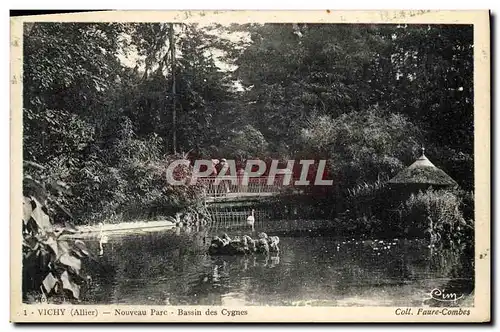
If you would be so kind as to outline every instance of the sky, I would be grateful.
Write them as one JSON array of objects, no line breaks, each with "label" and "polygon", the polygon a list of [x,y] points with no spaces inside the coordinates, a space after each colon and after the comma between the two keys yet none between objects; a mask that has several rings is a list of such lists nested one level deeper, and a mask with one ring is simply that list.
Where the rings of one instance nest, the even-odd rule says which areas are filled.
[{"label": "sky", "polygon": [[[245,34],[244,32],[234,32],[230,33],[216,29],[211,29],[207,32],[214,35],[219,37],[236,43],[243,40],[248,42],[250,41],[249,34]],[[214,59],[218,67],[223,71],[234,71],[237,67],[224,61],[220,58],[225,54],[222,50],[212,48],[206,51],[206,55],[211,55]],[[134,68],[138,64],[138,60],[141,60],[141,58],[137,53],[136,49],[129,49],[128,54],[120,53],[119,57],[123,64],[129,67]],[[205,28],[210,27],[210,24],[204,23],[200,23],[197,25],[201,28]],[[138,69],[142,69],[145,67],[141,64]],[[177,55],[181,54],[177,49]],[[220,25],[228,26],[224,24]],[[165,47],[168,45],[166,43]]]},{"label": "sky", "polygon": [[[126,67],[135,68],[138,64],[138,70],[144,70],[143,57],[139,56],[135,48],[129,48],[126,53],[122,51],[118,56],[118,57]],[[213,28],[207,31],[212,34],[224,39],[234,42],[235,44],[241,41],[250,42],[249,34],[242,32],[234,32],[228,33],[228,32]],[[221,71],[232,71],[236,70],[236,66],[226,62],[221,58],[225,55],[221,49],[211,48],[205,51],[205,54],[213,57],[215,64],[219,67]],[[238,91],[243,91],[244,89],[240,81],[233,81],[233,87]],[[210,24],[200,23],[197,25],[201,28],[210,28]],[[180,53],[177,48],[176,57],[179,57]],[[164,52],[168,51],[166,43]],[[130,36],[124,36],[124,38],[130,39]],[[219,25],[228,26],[225,24],[221,24]]]}]

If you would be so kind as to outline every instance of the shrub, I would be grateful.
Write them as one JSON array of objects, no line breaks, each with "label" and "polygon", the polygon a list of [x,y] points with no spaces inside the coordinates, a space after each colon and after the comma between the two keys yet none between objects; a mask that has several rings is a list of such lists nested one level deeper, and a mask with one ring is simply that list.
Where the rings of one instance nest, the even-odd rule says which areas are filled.
[{"label": "shrub", "polygon": [[464,217],[468,223],[472,223],[474,218],[474,192],[472,191],[459,191],[458,194],[461,199],[462,203],[462,207],[461,208],[463,212]]},{"label": "shrub", "polygon": [[443,238],[450,239],[459,239],[466,232],[472,228],[471,221],[467,222],[464,218],[461,210],[462,200],[456,193],[450,191],[430,189],[426,191],[411,195],[403,206],[403,224],[409,232],[425,233],[429,233],[432,239],[438,240]]},{"label": "shrub", "polygon": [[388,188],[386,184],[386,181],[379,178],[375,181],[371,182],[363,182],[347,190],[346,200],[348,208],[356,217],[369,216],[373,215],[381,218],[384,212],[388,207]]},{"label": "shrub", "polygon": [[29,301],[28,297],[33,296],[40,301],[45,300],[50,297],[63,301],[80,299],[81,287],[86,284],[87,279],[82,272],[82,258],[90,256],[90,254],[83,241],[77,240],[74,244],[61,240],[61,236],[74,231],[74,227],[67,222],[61,223],[56,223],[53,217],[49,216],[49,209],[46,203],[51,200],[51,193],[45,184],[28,176],[25,180],[26,189],[24,193],[22,229],[23,239],[22,247],[23,261],[22,269],[23,275],[23,301]]},{"label": "shrub", "polygon": [[350,188],[364,181],[371,183],[382,177],[389,176],[400,170],[403,166],[403,161],[412,159],[411,152],[417,150],[417,138],[419,134],[418,128],[402,115],[392,114],[375,106],[365,111],[351,112],[335,118],[324,116],[312,117],[307,127],[302,130],[300,139],[305,149],[306,155],[314,155],[328,158],[331,169],[331,175],[335,180],[336,184],[342,188]]}]

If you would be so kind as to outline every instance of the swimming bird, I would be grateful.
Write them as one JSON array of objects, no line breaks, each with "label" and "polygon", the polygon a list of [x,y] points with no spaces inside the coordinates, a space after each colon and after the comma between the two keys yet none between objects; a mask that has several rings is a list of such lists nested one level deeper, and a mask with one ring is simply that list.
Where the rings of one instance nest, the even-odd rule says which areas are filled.
[{"label": "swimming bird", "polygon": [[247,225],[250,225],[252,229],[252,232],[254,232],[254,226],[255,220],[254,213],[254,209],[253,210],[252,208],[251,215],[247,217]]},{"label": "swimming bird", "polygon": [[102,256],[103,254],[104,249],[103,244],[107,244],[109,239],[107,235],[103,235],[103,222],[99,223],[100,227],[99,240],[100,251],[99,255]]},{"label": "swimming bird", "polygon": [[100,228],[100,235],[99,233],[100,241],[103,243],[108,243],[108,239],[109,239],[107,235],[103,235],[103,228],[104,224],[101,222],[100,224],[99,222]]}]

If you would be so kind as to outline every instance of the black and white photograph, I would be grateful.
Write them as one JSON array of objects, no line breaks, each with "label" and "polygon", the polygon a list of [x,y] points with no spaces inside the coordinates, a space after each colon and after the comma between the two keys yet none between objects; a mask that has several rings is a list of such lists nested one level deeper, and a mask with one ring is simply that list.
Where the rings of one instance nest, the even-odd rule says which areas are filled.
[{"label": "black and white photograph", "polygon": [[[183,17],[164,21],[24,19],[18,40],[20,71],[11,84],[21,85],[18,114],[20,123],[19,166],[22,171],[17,205],[23,211],[11,223],[12,236],[19,237],[19,260],[10,267],[19,269],[19,311],[11,313],[14,320],[43,320],[60,312],[64,321],[98,316],[112,321],[153,319],[167,321],[211,318],[230,321],[250,319],[253,308],[383,308],[390,320],[458,320],[489,319],[489,277],[485,271],[482,291],[478,291],[478,258],[489,268],[489,138],[477,132],[489,135],[489,108],[479,112],[476,104],[489,98],[489,91],[476,91],[478,86],[489,87],[478,74],[476,25],[469,23],[430,23],[340,21],[274,21],[217,19],[217,15],[185,12]],[[487,163],[478,186],[478,158],[484,157]],[[478,197],[488,204],[478,220]],[[485,238],[478,254],[478,235]],[[482,313],[477,311],[480,292]],[[488,12],[481,16],[488,26]]]}]

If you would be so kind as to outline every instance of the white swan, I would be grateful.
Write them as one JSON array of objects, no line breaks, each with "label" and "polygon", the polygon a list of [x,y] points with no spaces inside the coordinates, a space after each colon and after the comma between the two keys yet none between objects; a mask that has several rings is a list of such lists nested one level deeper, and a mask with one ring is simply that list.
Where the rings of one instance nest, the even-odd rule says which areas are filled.
[{"label": "white swan", "polygon": [[107,244],[109,239],[107,235],[103,235],[103,228],[104,224],[101,222],[100,224],[99,222],[100,228],[99,239],[100,253],[99,253],[102,257],[104,249],[103,244]]},{"label": "white swan", "polygon": [[247,217],[247,225],[250,225],[252,229],[252,232],[254,232],[255,217],[254,216],[254,208],[253,210],[252,208],[251,215]]}]

